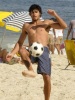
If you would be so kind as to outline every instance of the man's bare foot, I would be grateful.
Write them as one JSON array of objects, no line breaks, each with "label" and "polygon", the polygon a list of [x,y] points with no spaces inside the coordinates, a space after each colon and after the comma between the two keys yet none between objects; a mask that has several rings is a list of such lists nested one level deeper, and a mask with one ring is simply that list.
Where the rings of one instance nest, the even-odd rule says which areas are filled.
[{"label": "man's bare foot", "polygon": [[31,71],[26,70],[22,72],[22,75],[26,77],[36,77],[36,74],[32,71]]}]

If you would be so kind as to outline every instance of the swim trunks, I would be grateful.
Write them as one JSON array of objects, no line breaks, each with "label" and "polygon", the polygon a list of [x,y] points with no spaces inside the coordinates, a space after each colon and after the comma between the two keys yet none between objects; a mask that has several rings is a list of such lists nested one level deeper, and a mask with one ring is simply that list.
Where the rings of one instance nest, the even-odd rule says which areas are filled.
[{"label": "swim trunks", "polygon": [[34,57],[31,55],[30,59],[31,57],[31,62],[34,63],[38,62],[36,63],[38,63],[37,72],[39,74],[44,74],[51,75],[51,60],[49,56],[49,51],[48,47],[44,47],[44,51],[42,55],[39,57]]}]

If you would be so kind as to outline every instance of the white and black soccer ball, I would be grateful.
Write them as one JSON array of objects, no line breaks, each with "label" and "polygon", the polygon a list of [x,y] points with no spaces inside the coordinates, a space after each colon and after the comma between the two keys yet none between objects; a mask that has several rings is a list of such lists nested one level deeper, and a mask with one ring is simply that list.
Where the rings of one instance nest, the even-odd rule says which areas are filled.
[{"label": "white and black soccer ball", "polygon": [[38,57],[42,55],[44,50],[44,48],[42,44],[37,42],[35,42],[30,46],[29,50],[31,55],[35,57]]}]

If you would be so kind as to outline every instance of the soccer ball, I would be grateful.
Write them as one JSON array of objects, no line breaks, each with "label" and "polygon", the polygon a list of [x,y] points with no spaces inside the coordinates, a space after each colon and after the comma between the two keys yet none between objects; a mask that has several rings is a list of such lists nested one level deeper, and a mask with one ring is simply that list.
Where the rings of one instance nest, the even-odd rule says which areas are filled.
[{"label": "soccer ball", "polygon": [[37,42],[34,42],[29,48],[30,54],[35,57],[38,57],[42,55],[43,54],[44,48],[42,44]]}]

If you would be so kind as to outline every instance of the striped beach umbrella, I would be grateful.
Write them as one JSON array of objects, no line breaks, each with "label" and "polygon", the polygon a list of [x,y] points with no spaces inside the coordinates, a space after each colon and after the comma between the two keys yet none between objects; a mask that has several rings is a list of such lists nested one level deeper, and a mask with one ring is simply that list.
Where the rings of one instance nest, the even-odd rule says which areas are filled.
[{"label": "striped beach umbrella", "polygon": [[[6,24],[6,27],[7,29],[15,31],[17,29],[19,31],[21,31],[22,27],[25,22],[31,22],[32,20],[29,14],[30,13],[26,11],[22,11],[20,12],[16,12],[11,15],[8,17],[4,19],[3,18],[3,22],[7,23]],[[42,18],[41,17],[41,19],[42,19]]]},{"label": "striped beach umbrella", "polygon": [[10,16],[2,20],[6,23],[6,28],[10,30],[15,31],[17,29],[19,31],[21,31],[22,27],[25,22],[30,22],[31,21],[31,17],[29,16],[29,12],[25,11],[20,11],[22,12],[16,12],[14,13]]},{"label": "striped beach umbrella", "polygon": [[3,23],[4,21],[6,25],[6,29],[14,31],[18,32],[16,31],[21,31],[22,27],[25,22],[30,22],[31,21],[31,17],[30,17],[28,12],[24,11],[20,11],[22,12],[16,12],[4,19],[3,18]]}]

